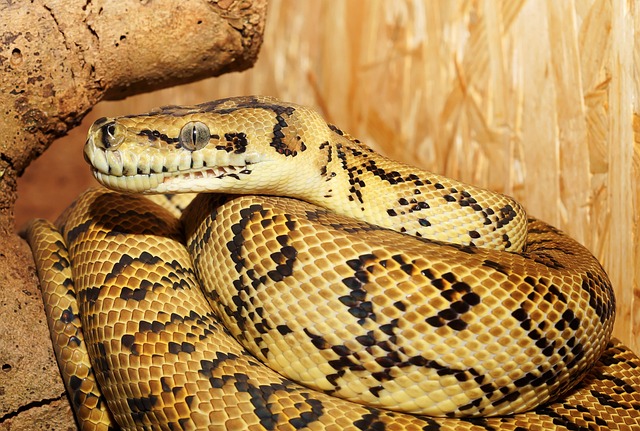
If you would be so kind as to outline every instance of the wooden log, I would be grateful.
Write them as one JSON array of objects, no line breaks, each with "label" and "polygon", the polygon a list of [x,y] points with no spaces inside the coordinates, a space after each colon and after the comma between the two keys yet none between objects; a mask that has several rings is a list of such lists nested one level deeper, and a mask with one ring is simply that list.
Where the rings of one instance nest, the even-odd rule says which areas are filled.
[{"label": "wooden log", "polygon": [[[255,62],[262,40],[267,0],[249,2],[235,1],[123,0],[119,2],[60,0],[33,2],[0,2],[0,131],[0,271],[0,347],[0,429],[38,429],[65,430],[75,426],[53,356],[30,252],[23,241],[13,234],[13,208],[16,197],[16,179],[33,159],[44,151],[53,140],[67,133],[102,99],[119,99],[139,93],[249,68]],[[63,164],[49,169],[66,169]]]}]

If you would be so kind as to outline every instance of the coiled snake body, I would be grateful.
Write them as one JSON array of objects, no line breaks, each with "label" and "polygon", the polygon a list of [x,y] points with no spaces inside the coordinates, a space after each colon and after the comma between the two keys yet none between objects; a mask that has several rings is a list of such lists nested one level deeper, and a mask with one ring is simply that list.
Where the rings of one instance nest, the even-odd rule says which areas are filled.
[{"label": "coiled snake body", "polygon": [[[385,159],[306,108],[263,97],[224,99],[192,107],[167,107],[142,115],[98,120],[90,130],[84,153],[100,182],[115,190],[147,193],[220,192],[226,195],[201,194],[186,208],[181,220],[146,198],[100,190],[89,191],[61,217],[57,227],[40,220],[27,230],[40,276],[55,347],[78,416],[88,428],[115,419],[123,429],[532,429],[607,429],[617,423],[640,424],[640,378],[635,355],[609,343],[615,307],[611,286],[601,266],[584,247],[542,222],[527,218],[518,204],[511,199]],[[92,381],[92,365],[99,385]]]}]

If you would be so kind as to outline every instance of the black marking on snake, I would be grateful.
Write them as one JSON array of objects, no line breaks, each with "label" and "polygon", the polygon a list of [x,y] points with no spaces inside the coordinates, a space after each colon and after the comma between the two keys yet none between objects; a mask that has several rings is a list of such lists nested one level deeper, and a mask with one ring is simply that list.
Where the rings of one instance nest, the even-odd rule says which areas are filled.
[{"label": "black marking on snake", "polygon": [[404,255],[400,254],[394,254],[391,258],[400,265],[400,269],[404,272],[410,276],[412,276],[418,272],[417,268],[414,261],[407,261]]},{"label": "black marking on snake", "polygon": [[347,173],[348,181],[350,185],[348,198],[350,202],[356,200],[362,204],[365,204],[361,190],[367,185],[359,176],[363,172],[355,165],[350,166],[345,151],[346,147],[341,144],[336,144],[336,154],[341,164],[342,169]]},{"label": "black marking on snake", "polygon": [[273,127],[273,137],[270,146],[274,147],[277,153],[287,156],[295,157],[297,154],[297,150],[291,148],[289,144],[284,141],[287,137],[283,130],[288,129],[289,125],[281,114],[276,114],[276,121]]},{"label": "black marking on snake", "polygon": [[76,225],[71,229],[67,233],[66,238],[67,244],[72,245],[76,242],[77,238],[88,231],[96,221],[92,220],[88,220],[84,222]]},{"label": "black marking on snake", "polygon": [[71,306],[69,306],[69,307],[63,310],[61,314],[59,319],[62,323],[67,324],[71,323],[75,320],[76,316],[73,312],[71,308]]},{"label": "black marking on snake", "polygon": [[138,132],[138,136],[145,136],[152,142],[156,142],[154,141],[160,140],[168,144],[174,144],[180,141],[178,137],[172,138],[163,133],[162,133],[157,130],[143,129]]},{"label": "black marking on snake", "polygon": [[93,286],[80,290],[78,293],[78,303],[86,303],[93,306],[100,296],[102,289],[100,286]]},{"label": "black marking on snake", "polygon": [[[357,427],[360,431],[384,431],[386,428],[385,422],[381,420],[380,415],[380,411],[369,407],[365,407],[369,413],[363,414],[360,419],[354,421],[353,425]],[[392,413],[389,413],[390,416]]]},{"label": "black marking on snake", "polygon": [[[232,282],[236,292],[231,298],[232,304],[223,304],[224,312],[236,321],[239,333],[237,338],[244,338],[248,322],[252,322],[256,331],[261,334],[265,334],[274,329],[275,325],[270,321],[270,317],[263,313],[261,308],[254,307],[250,304],[254,299],[253,291],[257,290],[260,285],[266,285],[272,282],[279,282],[292,275],[297,256],[297,250],[291,246],[289,236],[285,233],[280,232],[275,238],[280,248],[272,252],[269,256],[274,265],[274,269],[269,269],[262,275],[253,268],[248,267],[244,257],[244,236],[246,228],[256,214],[260,214],[261,226],[266,229],[278,226],[285,226],[289,231],[296,230],[296,221],[288,214],[275,214],[258,204],[254,204],[249,207],[239,210],[240,220],[229,228],[235,236],[226,244],[239,277]],[[269,352],[268,346],[263,341],[262,337],[256,337],[253,341],[257,346],[261,346],[261,352],[266,359]],[[270,218],[274,221],[270,223],[263,223]]]},{"label": "black marking on snake", "polygon": [[145,423],[147,414],[152,413],[154,409],[154,407],[158,402],[158,396],[151,394],[147,397],[131,398],[127,398],[126,400],[128,408],[132,418],[135,423]]},{"label": "black marking on snake", "polygon": [[[344,149],[350,153],[352,157],[361,158],[365,158],[365,159],[369,157],[369,154],[366,152],[373,152],[370,148],[363,146],[365,145],[348,146],[344,146]],[[361,171],[360,174],[362,173]]]},{"label": "black marking on snake", "polygon": [[110,118],[106,117],[101,117],[94,121],[94,127],[100,127],[110,122],[113,122]]},{"label": "black marking on snake", "polygon": [[328,124],[326,125],[330,128],[329,129],[341,136],[344,136],[344,132],[341,130],[336,126],[332,124]]},{"label": "black marking on snake", "polygon": [[175,322],[171,322],[165,323],[155,320],[151,322],[140,320],[138,327],[138,332],[144,333],[148,332],[152,332],[158,334],[163,331],[164,331],[167,325]]},{"label": "black marking on snake", "polygon": [[374,231],[387,230],[386,228],[375,225],[362,222],[356,220],[347,225],[333,222],[326,224],[334,229],[350,234],[358,234],[372,232]]},{"label": "black marking on snake", "polygon": [[[601,381],[605,381],[612,382],[615,387],[616,387],[615,392],[618,396],[624,393],[633,394],[637,391],[632,382],[628,382],[623,379],[609,374],[603,373],[594,373],[594,377]],[[633,408],[638,409],[639,405],[637,405]]]},{"label": "black marking on snake", "polygon": [[[192,310],[185,316],[175,313],[170,314],[167,322],[162,322],[155,320],[150,322],[143,320],[139,321],[138,326],[138,333],[145,334],[151,332],[156,334],[160,334],[166,331],[170,333],[175,331],[177,325],[184,324],[190,325],[193,328],[198,327],[202,333],[198,338],[200,340],[204,339],[210,334],[224,327],[219,324],[215,316],[209,313],[201,315]],[[195,350],[195,345],[189,341],[184,341],[179,344],[174,342],[168,342],[169,353],[177,354],[181,352],[188,353],[193,353]],[[121,337],[122,346],[128,349],[132,355],[140,355],[140,346],[135,343],[135,334],[126,334]],[[189,332],[186,338],[196,338],[195,332]],[[166,316],[166,313],[159,314]]]},{"label": "black marking on snake", "polygon": [[276,326],[276,330],[281,334],[279,335],[286,335],[290,334],[294,332],[289,326],[285,324],[281,324]]},{"label": "black marking on snake", "polygon": [[241,154],[245,152],[248,145],[246,134],[242,132],[235,133],[225,133],[224,137],[225,141],[225,145],[217,145],[215,149],[225,151],[229,153]]},{"label": "black marking on snake", "polygon": [[563,264],[560,263],[553,254],[549,248],[549,252],[538,251],[534,254],[528,256],[534,261],[549,268],[557,270],[562,270],[566,268]]},{"label": "black marking on snake", "polygon": [[[581,285],[581,289],[589,295],[589,306],[594,309],[601,322],[603,323],[609,320],[615,312],[615,298],[611,284],[608,278],[595,275],[590,271],[587,271]],[[602,296],[597,294],[598,290],[597,286],[601,286],[604,294]]]},{"label": "black marking on snake", "polygon": [[[146,211],[142,212],[131,209],[132,210],[113,212],[116,214],[106,214],[97,221],[93,222],[104,228],[106,237],[116,236],[126,234],[156,235],[161,232],[170,232],[174,231],[173,227],[168,224],[168,220],[151,211]],[[132,196],[126,196],[122,195],[122,200],[132,199],[128,204],[132,206],[136,205]],[[109,201],[105,199],[105,205],[109,205]]]},{"label": "black marking on snake", "polygon": [[[252,96],[251,96],[240,99],[236,98],[234,99],[230,98],[222,99],[197,105],[204,112],[210,112],[214,111],[220,114],[229,114],[241,109],[251,108],[256,109],[262,109],[274,112],[277,115],[281,115],[285,114],[291,116],[297,110],[292,106],[287,106],[277,103],[271,103],[266,101],[262,101]],[[218,108],[223,104],[230,101],[234,101],[234,106],[223,108]]]},{"label": "black marking on snake", "polygon": [[408,206],[409,207],[407,211],[409,214],[423,210],[430,209],[430,205],[425,201],[420,201],[413,197],[408,199],[403,197],[398,200],[398,203],[403,206]]},{"label": "black marking on snake", "polygon": [[509,203],[503,207],[499,209],[499,218],[496,223],[497,228],[499,229],[507,225],[515,219],[517,218],[517,214],[513,207]]},{"label": "black marking on snake", "polygon": [[[63,246],[66,251],[66,246],[59,241],[56,241],[55,243],[57,250],[51,254],[57,258],[52,267],[56,270],[61,272],[65,270],[70,267],[70,262],[67,257],[63,256],[60,251]],[[73,282],[73,281],[67,278],[66,278],[64,283],[71,283],[71,287]]]},{"label": "black marking on snake", "polygon": [[[196,270],[201,267],[200,262],[203,255],[200,251],[202,250],[204,244],[208,243],[212,236],[212,231],[218,212],[218,207],[224,203],[228,197],[227,195],[217,195],[217,197],[208,201],[205,199],[196,199],[194,204],[187,207],[182,214],[183,225],[185,220],[196,219],[195,217],[191,217],[192,213],[206,215],[207,223],[198,223],[202,226],[203,224],[205,229],[201,236],[200,241],[191,240],[187,245],[190,256],[192,256]],[[211,295],[218,295],[213,290],[207,293]],[[208,197],[213,198],[210,194]]]},{"label": "black marking on snake", "polygon": [[396,171],[386,172],[383,168],[379,168],[374,160],[369,159],[363,166],[366,170],[370,172],[375,176],[393,185],[407,181],[402,177],[400,173]]},{"label": "black marking on snake", "polygon": [[[327,176],[327,167],[329,166],[333,159],[333,148],[328,141],[326,141],[321,144],[320,144],[319,148],[320,152],[326,148],[327,156],[327,161],[321,166],[320,171],[320,175],[323,177]],[[335,175],[327,177],[327,181],[336,176]]]},{"label": "black marking on snake", "polygon": [[[380,381],[381,385],[370,388],[370,393],[375,396],[379,396],[384,387],[384,382],[393,379],[391,370],[395,368],[414,367],[426,367],[435,369],[439,376],[452,375],[459,381],[466,381],[474,379],[484,379],[474,368],[460,369],[445,366],[434,360],[430,360],[420,356],[414,356],[407,359],[402,359],[395,344],[397,339],[395,332],[398,327],[398,319],[394,319],[388,323],[383,325],[376,330],[370,330],[363,334],[356,336],[355,340],[370,354],[376,356],[376,363],[382,367],[381,371],[372,373],[372,377]],[[335,388],[334,392],[340,389],[338,382],[346,372],[358,372],[366,370],[360,362],[357,350],[353,350],[345,345],[332,345],[322,336],[305,329],[305,333],[318,350],[331,350],[340,357],[328,362],[336,371],[336,373],[328,374],[326,378]],[[357,261],[352,261],[352,266],[357,269],[361,266]],[[381,351],[386,352],[383,356],[379,355]]]},{"label": "black marking on snake", "polygon": [[394,307],[401,311],[406,311],[406,304],[402,301],[400,300],[393,303]]},{"label": "black marking on snake", "polygon": [[93,359],[92,364],[95,369],[99,372],[108,373],[110,370],[110,365],[107,359],[107,354],[106,349],[103,343],[98,342],[93,344],[93,346],[97,351],[97,355],[92,354],[91,358]]},{"label": "black marking on snake", "polygon": [[187,353],[189,354],[194,352],[195,350],[195,346],[194,344],[184,341],[180,343],[172,342],[168,343],[168,352],[176,355],[182,352]]},{"label": "black marking on snake", "polygon": [[[401,367],[413,365],[402,361],[399,356],[395,344],[396,337],[394,332],[397,327],[397,319],[394,319],[391,323],[384,325],[384,330],[381,329],[382,337],[376,331],[369,331],[365,334],[357,336],[356,339],[370,355],[379,355],[380,350],[386,352],[384,356],[378,356],[375,361],[385,369],[379,372],[373,373],[372,376],[382,383],[391,379],[390,369],[397,366]],[[310,339],[316,348],[320,350],[330,350],[340,357],[327,362],[337,371],[326,376],[327,381],[335,388],[328,393],[334,393],[340,389],[338,381],[347,373],[366,371],[360,360],[358,352],[344,345],[332,345],[323,337],[305,329],[305,333]],[[378,396],[383,387],[377,386],[369,389],[373,395]]]},{"label": "black marking on snake", "polygon": [[110,272],[106,274],[104,283],[107,284],[113,279],[124,272],[126,268],[140,262],[142,266],[162,264],[171,267],[170,278],[163,276],[160,283],[151,283],[146,280],[142,280],[137,288],[133,289],[129,287],[125,286],[121,289],[120,295],[121,299],[141,301],[146,297],[147,293],[158,287],[167,286],[172,286],[173,289],[182,289],[189,286],[186,275],[192,275],[190,268],[184,268],[178,261],[165,261],[144,251],[137,258],[124,253],[113,266]]},{"label": "black marking on snake", "polygon": [[[547,416],[552,419],[552,424],[558,427],[562,427],[570,431],[589,431],[592,427],[586,427],[582,426],[579,422],[583,422],[580,417],[575,418],[571,415],[567,416],[561,414],[552,408],[544,405],[535,409],[535,413],[543,416]],[[578,424],[576,421],[578,420]]]},{"label": "black marking on snake", "polygon": [[[217,317],[213,312],[202,315],[192,310],[185,316],[175,313],[171,313],[167,322],[161,322],[157,320],[150,322],[142,320],[138,323],[138,332],[144,334],[150,332],[155,334],[159,334],[164,331],[172,331],[171,327],[182,324],[190,325],[195,330],[186,335],[195,337],[197,327],[202,332],[198,337],[199,340],[203,340],[211,334],[217,331],[221,330],[226,333],[224,326],[219,324]],[[166,315],[166,313],[159,313],[159,315]]]},{"label": "black marking on snake", "polygon": [[[95,409],[100,410],[104,410],[106,407],[106,400],[103,395],[97,397],[94,393],[81,391],[81,387],[84,380],[79,378],[75,375],[72,375],[69,382],[71,390],[71,403],[77,408],[86,405],[93,405],[95,402]],[[108,430],[116,431],[112,426],[108,426]]]},{"label": "black marking on snake", "polygon": [[[632,361],[628,361],[624,358],[618,355],[622,352],[620,348],[616,348],[614,355],[603,355],[600,361],[604,366],[610,367],[618,365],[622,363],[627,365],[634,369],[639,367]],[[615,349],[611,341],[607,345],[607,350]]]},{"label": "black marking on snake", "polygon": [[275,239],[283,246],[280,250],[275,252],[270,255],[271,260],[277,265],[275,270],[268,271],[267,275],[274,281],[281,281],[286,277],[293,275],[293,266],[295,263],[297,255],[297,251],[294,247],[287,245],[289,238],[285,235],[281,235]]},{"label": "black marking on snake", "polygon": [[482,264],[484,266],[492,269],[508,277],[511,273],[511,269],[507,266],[502,264],[502,263],[497,262],[490,259],[485,259]]},{"label": "black marking on snake", "polygon": [[341,303],[348,307],[348,312],[358,319],[358,323],[363,324],[367,318],[375,322],[376,318],[371,301],[367,300],[367,293],[364,289],[364,285],[370,282],[369,276],[370,270],[366,268],[377,261],[377,257],[373,254],[364,254],[355,259],[348,260],[346,263],[353,271],[353,276],[344,278],[342,282],[350,291],[349,295],[344,295],[338,298]]},{"label": "black marking on snake", "polygon": [[245,260],[242,254],[245,240],[243,234],[248,224],[255,213],[259,213],[264,217],[268,212],[259,204],[254,204],[249,207],[240,210],[240,219],[237,223],[233,224],[230,228],[234,235],[231,241],[226,244],[227,248],[230,253],[230,257],[235,264],[235,269],[240,274],[245,266]]},{"label": "black marking on snake", "polygon": [[[545,302],[556,310],[558,303],[567,304],[567,297],[546,278],[540,276],[537,280],[530,276],[525,278],[524,282],[532,288],[527,296],[527,302],[522,302],[519,308],[515,309],[511,314],[513,318],[520,322],[520,326],[526,331],[528,336],[540,350],[541,354],[547,357],[557,354],[564,358],[565,366],[572,374],[580,374],[578,364],[584,357],[585,353],[581,344],[576,342],[575,336],[568,339],[562,345],[547,338],[547,322],[543,321],[536,324],[530,316],[532,306],[538,307],[541,302]],[[519,388],[528,385],[536,387],[547,384],[551,381],[555,381],[556,377],[559,372],[556,368],[558,364],[550,367],[546,364],[542,364],[537,368],[527,373],[513,383]],[[567,308],[554,324],[556,330],[560,331],[569,328],[575,331],[581,326],[581,321],[572,310]],[[565,388],[557,388],[558,392]],[[525,292],[530,289],[520,289]]]},{"label": "black marking on snake", "polygon": [[[455,188],[450,188],[449,193],[442,196],[448,202],[457,202],[462,207],[468,207],[477,212],[481,212],[485,218],[485,224],[491,224],[491,221],[487,219],[487,214],[484,212],[485,210],[469,192],[465,190],[460,191]],[[507,215],[507,218],[516,216],[515,212],[511,206],[507,205],[503,209]],[[436,184],[436,188],[440,189],[444,189],[443,184]],[[498,227],[501,227],[500,223],[508,223],[504,221],[498,223]],[[494,211],[488,208],[492,215]]]},{"label": "black marking on snake", "polygon": [[458,280],[454,273],[449,272],[431,280],[431,284],[441,291],[441,296],[447,300],[450,304],[448,308],[441,309],[436,315],[426,318],[425,322],[436,328],[442,327],[446,325],[455,330],[460,331],[467,328],[468,324],[462,319],[463,315],[468,312],[481,301],[479,295],[472,291],[470,285],[463,281]]},{"label": "black marking on snake", "polygon": [[261,426],[268,430],[276,430],[280,425],[281,418],[279,413],[274,412],[274,408],[279,409],[279,405],[270,401],[276,392],[297,393],[304,401],[293,406],[299,413],[298,417],[289,417],[289,424],[296,429],[302,429],[319,420],[325,414],[323,404],[311,396],[308,392],[300,390],[300,387],[293,382],[285,378],[281,378],[279,382],[274,382],[270,384],[257,385],[251,382],[250,377],[245,374],[239,373],[218,377],[214,376],[220,362],[230,359],[229,355],[217,353],[219,358],[215,361],[202,360],[199,373],[209,379],[212,388],[221,388],[227,385],[233,385],[233,389],[238,392],[249,394],[254,413],[259,419]]},{"label": "black marking on snake", "polygon": [[431,222],[430,222],[425,218],[420,218],[422,219],[418,219],[418,223],[422,226],[425,227],[429,227],[431,226]]},{"label": "black marking on snake", "polygon": [[133,289],[126,286],[122,287],[119,297],[125,300],[131,300],[140,301],[144,300],[148,292],[157,288],[161,288],[163,285],[160,283],[153,283],[153,284],[146,280],[141,280],[139,288]]},{"label": "black marking on snake", "polygon": [[[72,374],[69,379],[69,386],[71,390],[75,393],[81,387],[83,380],[74,374]],[[79,405],[82,403],[78,403],[75,405]]]},{"label": "black marking on snake", "polygon": [[[262,101],[254,97],[247,97],[245,98],[232,100],[235,106],[225,107],[220,107],[224,104],[227,103],[232,99],[223,99],[196,105],[202,112],[215,112],[222,115],[232,113],[238,110],[249,108],[254,109],[262,109],[274,112],[276,121],[273,127],[273,138],[270,145],[275,148],[278,153],[287,156],[296,156],[298,152],[282,140],[286,138],[283,130],[290,127],[284,116],[291,117],[297,109],[292,106],[286,106],[281,104]],[[302,141],[299,145],[301,152],[306,147]],[[293,135],[299,143],[298,135]]]},{"label": "black marking on snake", "polygon": [[[410,365],[420,367],[426,367],[435,370],[439,376],[452,376],[459,382],[473,381],[479,384],[486,380],[486,376],[480,374],[477,370],[472,367],[466,368],[457,368],[441,364],[438,360],[431,359],[427,359],[419,355],[411,357],[405,361],[395,365],[399,367],[402,367]],[[469,403],[475,408],[480,401],[476,400]],[[460,410],[466,410],[472,407],[468,406],[461,406]]]},{"label": "black marking on snake", "polygon": [[140,353],[135,345],[135,336],[131,334],[126,334],[121,337],[121,342],[122,346],[130,351],[132,355],[137,356],[140,354]]},{"label": "black marking on snake", "polygon": [[[405,179],[405,181],[411,181],[415,184],[414,185],[418,187],[426,185],[431,185],[433,181],[426,179],[422,179],[416,175],[414,174],[409,174]],[[415,190],[415,194],[420,194],[419,190]]]}]

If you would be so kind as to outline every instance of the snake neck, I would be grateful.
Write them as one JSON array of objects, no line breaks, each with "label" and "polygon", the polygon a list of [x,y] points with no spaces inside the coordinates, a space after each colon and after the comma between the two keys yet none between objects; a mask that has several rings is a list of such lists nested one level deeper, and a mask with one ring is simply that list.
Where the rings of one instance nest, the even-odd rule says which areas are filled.
[{"label": "snake neck", "polygon": [[340,130],[333,128],[339,138],[320,144],[318,159],[322,162],[316,172],[301,173],[299,179],[304,175],[308,180],[297,182],[304,185],[292,196],[302,199],[344,215],[415,236],[460,244],[514,251],[521,251],[526,237],[526,215],[520,205],[511,198],[457,181],[386,158]]}]

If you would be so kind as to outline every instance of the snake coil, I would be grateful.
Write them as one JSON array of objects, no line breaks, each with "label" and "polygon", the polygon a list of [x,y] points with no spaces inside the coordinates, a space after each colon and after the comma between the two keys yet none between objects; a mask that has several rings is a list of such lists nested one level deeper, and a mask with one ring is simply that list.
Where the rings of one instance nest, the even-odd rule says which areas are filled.
[{"label": "snake coil", "polygon": [[604,269],[584,247],[544,222],[529,218],[513,199],[386,159],[306,108],[264,97],[243,97],[215,101],[191,107],[170,106],[142,115],[97,120],[90,130],[84,153],[98,181],[115,190],[142,193],[201,192],[177,219],[171,211],[145,198],[103,190],[88,191],[54,225],[38,220],[28,230],[43,289],[54,345],[81,424],[99,429],[114,420],[124,429],[358,429],[499,430],[606,428],[615,423],[640,424],[640,379],[638,358],[610,340],[616,302]]}]

